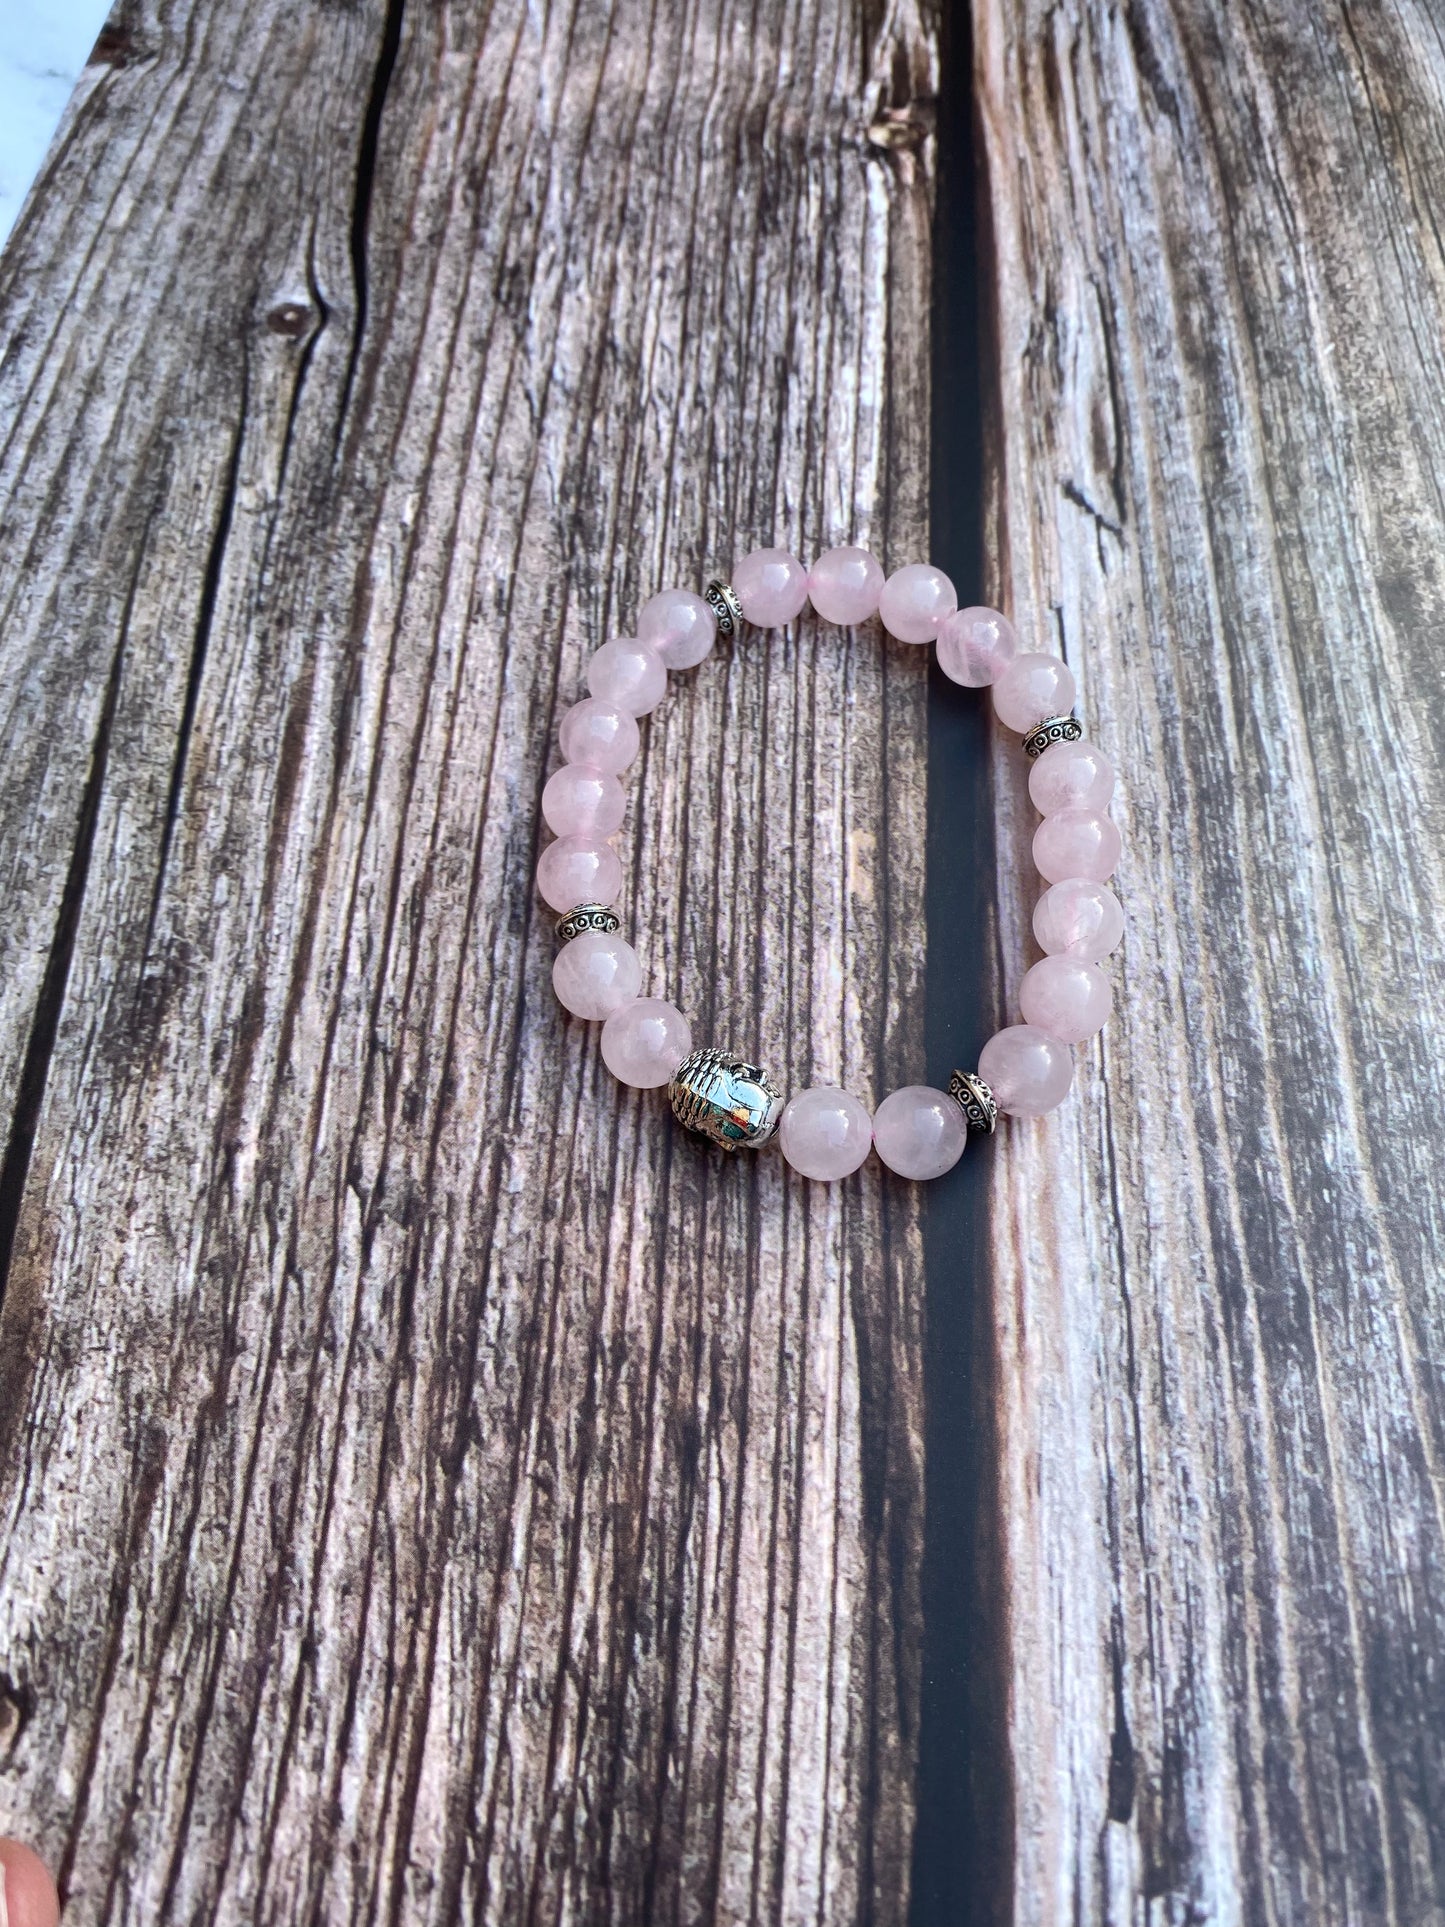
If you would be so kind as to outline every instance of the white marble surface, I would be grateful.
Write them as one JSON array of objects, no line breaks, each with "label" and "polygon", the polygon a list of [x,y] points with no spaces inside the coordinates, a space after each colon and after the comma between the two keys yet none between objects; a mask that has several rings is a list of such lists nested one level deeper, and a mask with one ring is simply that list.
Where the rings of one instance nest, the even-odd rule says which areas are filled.
[{"label": "white marble surface", "polygon": [[110,0],[0,0],[0,241],[7,237],[42,161],[73,86],[110,11]]}]

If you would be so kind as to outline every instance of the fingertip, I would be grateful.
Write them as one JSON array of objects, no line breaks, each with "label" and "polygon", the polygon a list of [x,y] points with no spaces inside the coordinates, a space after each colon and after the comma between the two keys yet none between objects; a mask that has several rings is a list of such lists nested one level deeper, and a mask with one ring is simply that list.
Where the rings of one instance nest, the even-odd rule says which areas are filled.
[{"label": "fingertip", "polygon": [[0,1927],[59,1927],[60,1907],[56,1885],[46,1866],[31,1849],[15,1839],[0,1838]]}]

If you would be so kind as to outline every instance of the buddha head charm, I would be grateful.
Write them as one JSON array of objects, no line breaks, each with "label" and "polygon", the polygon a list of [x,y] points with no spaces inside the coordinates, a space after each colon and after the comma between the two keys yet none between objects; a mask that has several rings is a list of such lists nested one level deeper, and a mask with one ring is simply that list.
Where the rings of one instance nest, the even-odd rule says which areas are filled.
[{"label": "buddha head charm", "polygon": [[693,1050],[675,1070],[668,1087],[673,1112],[683,1125],[727,1149],[759,1147],[774,1134],[784,1106],[783,1094],[767,1080],[760,1068],[728,1052],[712,1049]]},{"label": "buddha head charm", "polygon": [[[1035,1118],[1059,1106],[1071,1088],[1072,1046],[1097,1034],[1112,1010],[1112,988],[1098,965],[1122,939],[1123,913],[1107,882],[1120,856],[1120,835],[1108,813],[1115,773],[1074,716],[1075,678],[1056,656],[1019,652],[1013,627],[1002,613],[982,607],[959,609],[952,582],[932,564],[910,564],[888,577],[867,550],[845,546],[827,552],[809,569],[782,549],[756,550],[737,563],[731,583],[712,581],[705,595],[666,589],[642,607],[636,637],[608,641],[592,655],[587,672],[590,695],[565,714],[559,731],[565,763],[546,783],[541,810],[556,839],[540,855],[537,886],[559,918],[553,985],[566,1010],[602,1024],[601,1056],[621,1082],[640,1088],[667,1087],[675,1116],[686,1128],[729,1150],[764,1146],[776,1133],[788,1164],[810,1179],[840,1179],[858,1168],[873,1148],[887,1168],[910,1179],[935,1178],[956,1163],[970,1135],[992,1135],[999,1114]],[[666,692],[668,675],[701,664],[719,639],[739,640],[745,623],[768,629],[794,622],[810,598],[819,617],[851,627],[878,614],[887,633],[907,644],[935,643],[940,667],[957,684],[992,688],[995,714],[1024,739],[1031,797],[1043,815],[1032,845],[1035,863],[1048,884],[1034,911],[1034,932],[1045,955],[1024,974],[1018,997],[1023,1021],[1001,1030],[983,1046],[977,1071],[954,1070],[946,1090],[912,1084],[885,1097],[874,1114],[847,1090],[819,1086],[800,1091],[788,1102],[757,1065],[719,1048],[694,1049],[689,1022],[670,1001],[642,995],[642,960],[619,934],[614,905],[624,878],[612,841],[626,810],[619,775],[638,753],[639,725]]]}]

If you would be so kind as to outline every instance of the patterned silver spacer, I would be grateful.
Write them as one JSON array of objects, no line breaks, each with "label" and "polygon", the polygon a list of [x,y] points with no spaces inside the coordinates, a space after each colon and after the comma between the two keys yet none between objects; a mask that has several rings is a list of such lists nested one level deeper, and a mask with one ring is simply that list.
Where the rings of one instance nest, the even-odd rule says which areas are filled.
[{"label": "patterned silver spacer", "polygon": [[595,931],[613,934],[620,928],[620,920],[612,909],[596,904],[583,904],[567,912],[557,919],[555,928],[559,943],[564,945],[583,933]]},{"label": "patterned silver spacer", "polygon": [[1078,741],[1083,735],[1083,724],[1074,714],[1049,716],[1036,724],[1023,738],[1023,751],[1030,760],[1036,759],[1044,750],[1057,743]]},{"label": "patterned silver spacer", "polygon": [[954,1070],[949,1082],[948,1094],[960,1105],[971,1133],[993,1134],[997,1125],[998,1107],[990,1086],[976,1073]]},{"label": "patterned silver spacer", "polygon": [[713,580],[708,584],[703,596],[715,615],[719,636],[724,639],[730,639],[739,633],[743,622],[743,615],[738,597],[730,585],[719,580]]},{"label": "patterned silver spacer", "polygon": [[667,1087],[674,1114],[687,1129],[699,1133],[726,1149],[761,1146],[775,1133],[783,1107],[783,1096],[758,1067],[727,1051],[708,1048],[692,1052],[679,1066]]}]

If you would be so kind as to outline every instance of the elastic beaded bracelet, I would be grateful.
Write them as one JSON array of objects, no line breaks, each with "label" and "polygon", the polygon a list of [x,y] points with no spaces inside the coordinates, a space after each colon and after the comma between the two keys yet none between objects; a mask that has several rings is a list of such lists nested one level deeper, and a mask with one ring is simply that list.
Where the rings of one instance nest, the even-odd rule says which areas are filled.
[{"label": "elastic beaded bracelet", "polygon": [[[907,1179],[938,1177],[957,1163],[970,1134],[992,1134],[999,1114],[1041,1116],[1060,1105],[1072,1085],[1072,1046],[1096,1035],[1111,1014],[1113,990],[1098,964],[1123,937],[1123,910],[1107,884],[1120,854],[1119,832],[1108,814],[1115,772],[1074,716],[1075,678],[1056,656],[1020,652],[1008,618],[984,606],[959,609],[950,578],[931,564],[910,564],[888,577],[866,549],[842,546],[823,554],[810,570],[783,549],[755,550],[736,564],[731,584],[714,580],[702,596],[681,588],[661,591],[640,612],[637,637],[608,641],[591,656],[587,672],[589,696],[566,712],[558,734],[565,762],[544,785],[541,811],[556,837],[538,860],[538,890],[559,916],[553,981],[559,1000],[573,1015],[600,1022],[602,1058],[620,1082],[639,1088],[668,1087],[673,1112],[685,1127],[728,1149],[761,1146],[777,1134],[786,1161],[808,1178],[835,1180],[857,1170],[873,1147],[884,1164]],[[853,627],[878,614],[887,633],[908,644],[934,643],[943,672],[964,687],[992,687],[996,715],[1024,738],[1031,797],[1044,816],[1032,842],[1035,863],[1049,886],[1035,908],[1032,925],[1045,956],[1023,976],[1019,999],[1023,1022],[998,1031],[983,1048],[976,1072],[954,1070],[947,1090],[911,1085],[886,1096],[873,1117],[858,1098],[845,1090],[812,1086],[785,1100],[760,1067],[725,1049],[695,1049],[688,1021],[671,1002],[642,996],[642,967],[612,908],[622,889],[622,865],[609,839],[622,825],[626,803],[619,776],[639,752],[639,718],[652,712],[665,692],[668,672],[692,668],[747,623],[767,630],[795,621],[810,599],[818,616]]]}]

